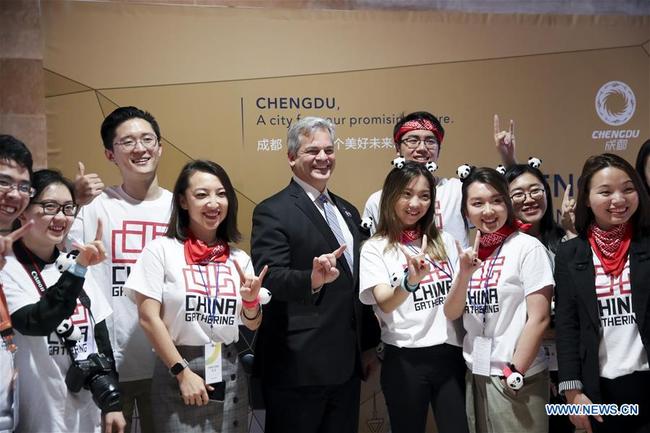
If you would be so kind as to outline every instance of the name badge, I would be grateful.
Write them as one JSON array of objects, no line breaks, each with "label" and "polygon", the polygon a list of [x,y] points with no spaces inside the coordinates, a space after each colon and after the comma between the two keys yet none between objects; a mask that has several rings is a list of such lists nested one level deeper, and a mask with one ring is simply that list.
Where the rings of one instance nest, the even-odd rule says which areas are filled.
[{"label": "name badge", "polygon": [[490,376],[490,372],[492,339],[484,336],[476,336],[474,340],[472,355],[472,373],[477,375],[486,376]]},{"label": "name badge", "polygon": [[212,384],[222,382],[222,344],[220,343],[210,342],[204,346],[204,351],[205,367],[204,371],[205,375],[205,384]]}]

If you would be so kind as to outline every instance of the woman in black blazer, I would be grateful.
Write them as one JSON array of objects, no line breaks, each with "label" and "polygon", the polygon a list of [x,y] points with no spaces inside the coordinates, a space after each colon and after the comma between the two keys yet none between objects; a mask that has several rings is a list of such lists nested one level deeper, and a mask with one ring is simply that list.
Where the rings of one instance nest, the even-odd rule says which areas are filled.
[{"label": "woman in black blazer", "polygon": [[585,163],[579,180],[576,210],[576,229],[579,236],[560,245],[556,257],[556,319],[560,390],[565,393],[568,403],[586,405],[593,403],[617,404],[619,410],[623,410],[622,404],[638,404],[639,416],[604,416],[570,415],[571,421],[579,428],[597,432],[650,432],[650,369],[648,363],[650,348],[650,312],[648,305],[650,290],[650,200],[641,179],[630,164],[617,155],[603,154],[590,157]]}]

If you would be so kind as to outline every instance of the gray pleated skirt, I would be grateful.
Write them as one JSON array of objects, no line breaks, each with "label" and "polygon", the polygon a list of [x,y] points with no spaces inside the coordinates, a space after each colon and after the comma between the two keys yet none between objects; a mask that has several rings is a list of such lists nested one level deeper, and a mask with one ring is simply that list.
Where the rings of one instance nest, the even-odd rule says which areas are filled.
[{"label": "gray pleated skirt", "polygon": [[[226,383],[225,400],[221,402],[211,400],[206,406],[193,406],[185,405],[181,396],[177,379],[171,376],[167,368],[161,360],[157,357],[152,384],[152,391],[151,400],[155,431],[159,433],[246,433],[248,429],[248,391],[246,374],[240,365],[235,344],[222,346],[223,362],[222,376]],[[176,346],[182,357],[189,361],[189,368],[203,378],[204,374],[204,346]]]}]

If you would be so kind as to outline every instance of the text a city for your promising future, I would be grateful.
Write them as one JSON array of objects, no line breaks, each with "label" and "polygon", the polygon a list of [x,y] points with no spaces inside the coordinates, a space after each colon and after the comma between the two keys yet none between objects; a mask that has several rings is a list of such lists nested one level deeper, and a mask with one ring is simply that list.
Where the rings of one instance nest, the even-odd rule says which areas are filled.
[{"label": "text a city for your promising future", "polygon": [[[340,110],[335,97],[267,97],[257,97],[255,104],[258,110]],[[337,137],[334,142],[336,150],[363,151],[394,150],[393,138],[389,136],[381,137],[365,137],[354,136],[350,137]],[[388,114],[382,113],[381,115],[363,116],[322,116],[326,119],[331,121],[334,125],[351,127],[376,125],[389,126],[393,125],[401,119],[401,114],[394,113]],[[295,120],[299,120],[303,115],[299,112],[294,116],[261,113],[256,116],[256,126],[284,126],[288,129]],[[265,137],[257,140],[257,152],[269,152],[280,151],[284,149],[283,139],[278,137]],[[453,122],[450,116],[444,114],[436,116],[442,124],[448,124]]]}]

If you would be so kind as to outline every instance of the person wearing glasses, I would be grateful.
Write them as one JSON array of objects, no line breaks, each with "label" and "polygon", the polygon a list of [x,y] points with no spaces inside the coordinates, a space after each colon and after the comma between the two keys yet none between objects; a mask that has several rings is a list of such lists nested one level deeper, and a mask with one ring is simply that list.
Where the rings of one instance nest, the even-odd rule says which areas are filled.
[{"label": "person wearing glasses", "polygon": [[0,237],[12,232],[16,220],[26,207],[34,192],[31,186],[32,166],[32,155],[23,142],[10,135],[0,135]]},{"label": "person wearing glasses", "polygon": [[95,238],[98,218],[104,222],[102,238],[108,259],[90,270],[104,292],[114,312],[107,322],[119,374],[124,403],[124,411],[128,424],[126,431],[130,431],[135,404],[139,415],[141,431],[147,433],[153,432],[153,426],[150,399],[150,390],[155,358],[151,345],[139,325],[136,305],[124,295],[122,287],[126,280],[131,268],[148,242],[165,234],[171,210],[172,193],[158,185],[157,169],[162,153],[161,133],[158,123],[151,114],[138,108],[130,106],[118,108],[106,117],[101,126],[101,134],[106,158],[115,164],[121,175],[123,184],[106,188],[92,201],[81,208],[68,238],[68,242],[84,243]]},{"label": "person wearing glasses", "polygon": [[[530,225],[526,233],[537,238],[546,248],[552,264],[558,247],[561,242],[575,236],[571,232],[566,231],[555,221],[552,201],[551,190],[541,171],[527,164],[516,164],[509,167],[504,175],[509,185],[510,196],[516,218]],[[554,308],[551,309],[551,327],[546,331],[542,345],[548,357],[548,362],[551,386],[549,403],[565,403],[564,399],[559,394],[557,389],[558,383],[557,362],[555,337]],[[554,416],[549,418],[549,432],[572,432],[574,429],[567,417]]]},{"label": "person wearing glasses", "polygon": [[[23,142],[10,135],[0,134],[0,270],[4,267],[6,262],[5,257],[11,254],[13,241],[16,236],[12,231],[17,217],[23,212],[34,193],[31,183],[32,171],[32,155]],[[13,339],[13,334],[3,288],[0,283],[0,331],[2,331],[2,343],[0,350],[0,430],[12,430],[18,420],[14,418],[14,406],[17,396],[15,392],[15,374],[14,353],[16,349]]]},{"label": "person wearing glasses", "polygon": [[14,328],[17,332],[16,343],[19,348],[16,354],[16,364],[20,373],[19,387],[20,411],[17,432],[43,433],[58,432],[123,432],[126,423],[122,414],[118,390],[114,390],[112,399],[98,399],[97,406],[93,401],[95,394],[85,388],[73,393],[67,386],[67,374],[74,362],[86,362],[99,354],[104,356],[109,369],[105,374],[115,379],[116,373],[106,322],[112,311],[94,281],[86,276],[87,269],[103,260],[105,256],[99,235],[86,245],[75,245],[80,251],[73,264],[65,272],[60,272],[58,259],[60,254],[57,245],[64,241],[77,211],[72,184],[57,171],[41,169],[33,175],[34,196],[19,218],[21,225],[32,225],[13,246],[14,255],[7,257],[7,263],[1,274],[8,306]]},{"label": "person wearing glasses", "polygon": [[[433,115],[424,111],[417,111],[409,114],[401,118],[394,126],[393,136],[398,158],[402,157],[407,161],[414,161],[423,164],[434,163],[438,160],[445,132],[438,119]],[[448,232],[464,246],[468,246],[468,233],[463,219],[460,212],[461,204],[461,183],[458,178],[436,178],[436,196],[434,221],[438,229]],[[378,224],[380,211],[379,207],[382,191],[378,190],[367,199],[363,215],[364,221],[371,217],[373,222],[370,229],[370,234],[374,234],[376,225]]]}]

